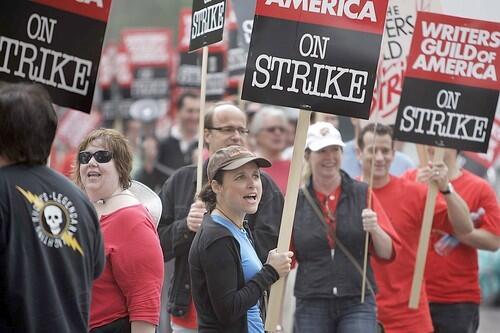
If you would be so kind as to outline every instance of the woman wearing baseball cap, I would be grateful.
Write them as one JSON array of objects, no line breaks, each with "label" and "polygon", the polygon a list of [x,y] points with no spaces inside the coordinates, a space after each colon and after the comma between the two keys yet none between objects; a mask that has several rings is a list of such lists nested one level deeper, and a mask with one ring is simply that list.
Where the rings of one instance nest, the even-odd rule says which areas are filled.
[{"label": "woman wearing baseball cap", "polygon": [[368,185],[353,179],[340,169],[344,144],[338,130],[331,123],[319,122],[310,126],[307,134],[305,158],[310,171],[298,197],[293,232],[293,247],[299,264],[295,284],[296,307],[294,325],[294,332],[321,333],[327,332],[348,333],[377,333],[376,308],[374,294],[376,288],[372,270],[368,260],[367,277],[367,285],[364,303],[361,304],[363,255],[366,231],[370,234],[370,253],[374,259],[389,262],[394,258],[399,239],[377,199],[373,195],[370,209]]},{"label": "woman wearing baseball cap", "polygon": [[291,262],[292,252],[278,253],[274,250],[269,253],[266,264],[262,265],[254,249],[251,235],[245,224],[245,215],[256,213],[262,194],[262,187],[259,168],[272,165],[268,160],[258,157],[242,146],[232,146],[218,150],[210,159],[207,170],[208,182],[199,195],[209,211],[194,239],[189,253],[192,293],[198,317],[199,332],[265,333],[259,305],[264,292],[277,280],[289,272]]}]

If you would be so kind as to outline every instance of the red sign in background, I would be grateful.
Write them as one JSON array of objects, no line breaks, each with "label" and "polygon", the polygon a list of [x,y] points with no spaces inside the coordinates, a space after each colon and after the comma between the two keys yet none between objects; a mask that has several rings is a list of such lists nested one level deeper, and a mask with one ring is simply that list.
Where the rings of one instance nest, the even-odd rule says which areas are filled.
[{"label": "red sign in background", "polygon": [[[444,82],[496,90],[500,90],[499,72],[500,61],[498,52],[500,48],[500,23],[488,22],[426,12],[419,12],[417,18],[406,72],[406,76],[420,79]],[[482,79],[468,75],[468,67],[463,70],[457,68],[461,66],[478,66],[478,64],[485,67],[478,70],[481,75],[489,65],[494,66],[496,80],[489,77]],[[446,62],[447,71],[454,71],[456,75],[432,70],[415,69],[418,62],[424,56],[427,64],[436,61]],[[463,60],[463,53],[466,48],[479,54],[490,54],[493,58],[483,63],[475,58],[471,61]],[[425,36],[424,26],[429,28],[432,24],[435,28],[435,37],[432,36],[432,30],[427,28],[429,36]],[[428,52],[433,52],[429,55],[424,55],[423,47]],[[464,70],[466,75],[460,75]],[[428,64],[427,68],[434,67]]]},{"label": "red sign in background", "polygon": [[[296,8],[293,1],[276,1],[266,4],[267,0],[257,0],[257,3],[255,15],[271,17],[306,23],[326,26],[349,30],[381,34],[383,33],[388,0],[361,0],[357,3],[350,1],[328,2],[302,1]],[[289,3],[288,7],[279,5]]]}]

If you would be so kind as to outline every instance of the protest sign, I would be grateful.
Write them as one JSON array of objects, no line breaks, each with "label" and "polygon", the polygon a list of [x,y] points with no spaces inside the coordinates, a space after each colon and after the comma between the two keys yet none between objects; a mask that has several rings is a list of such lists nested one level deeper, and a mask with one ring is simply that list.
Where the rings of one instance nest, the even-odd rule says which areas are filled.
[{"label": "protest sign", "polygon": [[249,46],[251,38],[255,8],[256,4],[256,0],[232,0],[231,13],[228,20],[229,45],[228,54],[228,75],[231,80],[239,80],[235,78],[244,74],[246,65]]},{"label": "protest sign", "polygon": [[74,0],[70,1],[44,0],[19,0],[17,1],[2,1],[0,5],[0,20],[1,24],[0,39],[0,80],[12,82],[26,81],[40,83],[47,89],[55,104],[70,107],[88,113],[90,112],[100,59],[100,55],[109,12],[112,0]]},{"label": "protest sign", "polygon": [[[189,52],[189,28],[191,25],[191,13],[190,9],[182,9],[179,23],[178,45],[179,57],[179,61],[176,76],[176,86],[181,89],[188,88],[200,88],[201,84],[201,72],[202,60],[200,52]],[[227,77],[226,70],[226,57],[227,49],[225,41],[222,41],[208,46],[207,81],[206,100],[220,100],[224,95],[226,87],[226,81]]]},{"label": "protest sign", "polygon": [[368,119],[387,6],[387,0],[359,0],[342,2],[314,1],[258,0],[256,9],[243,89],[243,99],[265,103]]},{"label": "protest sign", "polygon": [[161,116],[167,112],[171,93],[170,82],[172,59],[171,48],[172,50],[171,32],[169,29],[159,28],[128,28],[121,31],[121,46],[128,56],[130,69],[132,76],[130,87],[130,98],[134,101],[139,101],[142,103],[134,103],[135,107],[130,109],[130,116],[136,119],[140,119],[146,122],[153,120]]},{"label": "protest sign", "polygon": [[491,167],[500,160],[500,115],[496,117],[492,127],[490,139],[487,152],[486,153],[464,152],[464,155],[477,163],[486,169]]},{"label": "protest sign", "polygon": [[374,123],[376,114],[379,123],[390,125],[394,125],[399,104],[402,89],[403,75],[407,65],[407,57],[409,53],[413,34],[417,11],[441,12],[441,0],[391,0],[388,5],[384,33],[382,41],[382,47],[377,70],[376,81],[372,100],[370,121]]},{"label": "protest sign", "polygon": [[226,12],[226,4],[225,0],[193,0],[191,26],[190,36],[189,51],[193,51],[208,45],[221,41],[223,36],[224,24]]},{"label": "protest sign", "polygon": [[170,93],[169,81],[170,77],[172,57],[171,52],[172,45],[171,38],[171,32],[169,29],[153,28],[146,29],[130,28],[122,31],[121,39],[124,49],[129,55],[131,69],[133,74],[133,78],[131,88],[131,95],[133,99],[150,98],[160,99],[168,97]]},{"label": "protest sign", "polygon": [[423,12],[419,12],[416,24],[395,128],[395,137],[399,140],[471,151],[486,152],[499,95],[500,85],[498,79],[500,62],[497,58],[500,42],[500,23],[496,23]]},{"label": "protest sign", "polygon": [[200,88],[201,66],[201,59],[198,52],[189,53],[190,30],[191,24],[191,8],[184,8],[180,12],[179,19],[177,47],[178,55],[178,62],[176,67],[175,84],[177,88]]}]

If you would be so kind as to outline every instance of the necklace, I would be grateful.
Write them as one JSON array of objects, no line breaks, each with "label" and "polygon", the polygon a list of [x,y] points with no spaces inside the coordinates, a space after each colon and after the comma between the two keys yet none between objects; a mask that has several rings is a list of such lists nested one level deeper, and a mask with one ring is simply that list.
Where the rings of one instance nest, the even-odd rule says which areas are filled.
[{"label": "necklace", "polygon": [[103,205],[107,203],[111,198],[123,195],[127,195],[130,196],[135,197],[134,195],[126,190],[123,190],[123,191],[113,194],[110,197],[106,198],[102,198],[95,201],[93,202],[96,204]]},{"label": "necklace", "polygon": [[217,211],[221,213],[220,214],[236,226],[241,230],[245,230],[243,226],[244,225],[239,225],[226,215],[222,209],[218,207],[216,207]]}]

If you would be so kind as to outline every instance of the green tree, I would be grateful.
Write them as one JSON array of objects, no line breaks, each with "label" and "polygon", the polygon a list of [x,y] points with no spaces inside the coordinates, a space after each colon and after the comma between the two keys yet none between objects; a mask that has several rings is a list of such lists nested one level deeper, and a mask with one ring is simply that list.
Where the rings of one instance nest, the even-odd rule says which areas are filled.
[{"label": "green tree", "polygon": [[112,7],[108,22],[106,33],[106,41],[118,41],[120,37],[120,31],[125,28],[132,27],[167,27],[173,30],[174,34],[174,42],[177,39],[178,21],[181,8],[192,8],[192,0],[113,0]]}]

